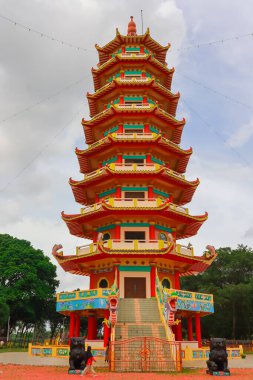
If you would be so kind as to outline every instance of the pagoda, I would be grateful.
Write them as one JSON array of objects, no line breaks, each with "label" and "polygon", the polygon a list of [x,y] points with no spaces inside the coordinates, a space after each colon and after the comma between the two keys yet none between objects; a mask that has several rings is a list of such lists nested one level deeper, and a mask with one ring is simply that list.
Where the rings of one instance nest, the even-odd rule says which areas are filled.
[{"label": "pagoda", "polygon": [[[176,114],[180,93],[172,93],[171,86],[174,68],[168,68],[165,58],[170,45],[162,46],[152,38],[148,28],[145,34],[138,35],[132,16],[125,36],[116,29],[116,37],[103,47],[96,46],[99,58],[98,68],[92,68],[95,93],[87,93],[91,119],[83,119],[82,123],[87,149],[75,149],[83,179],[78,181],[70,178],[69,182],[76,202],[82,205],[81,212],[74,214],[61,214],[72,236],[92,240],[91,244],[77,247],[75,254],[66,255],[59,251],[59,245],[53,249],[54,256],[64,270],[77,275],[90,276],[89,289],[58,293],[57,298],[57,311],[70,318],[69,338],[80,335],[80,317],[88,318],[88,341],[97,341],[97,318],[104,318],[104,347],[107,342],[129,337],[123,330],[117,336],[117,331],[131,307],[135,314],[141,314],[142,301],[153,300],[152,309],[157,308],[166,333],[166,340],[182,341],[182,322],[186,323],[188,334],[183,339],[197,342],[201,347],[201,318],[213,312],[213,295],[180,290],[180,277],[199,274],[207,269],[217,255],[212,246],[201,255],[195,256],[193,245],[184,246],[177,242],[181,239],[193,237],[207,219],[207,213],[193,216],[185,205],[190,202],[199,184],[199,179],[190,181],[185,174],[193,148],[184,149],[179,145],[186,119],[178,120]],[[176,295],[177,305],[174,325],[166,321],[164,295],[168,296]],[[113,294],[116,298],[114,310],[110,302],[110,298]],[[83,288],[79,276],[76,288]],[[152,329],[153,336],[159,333]]]}]

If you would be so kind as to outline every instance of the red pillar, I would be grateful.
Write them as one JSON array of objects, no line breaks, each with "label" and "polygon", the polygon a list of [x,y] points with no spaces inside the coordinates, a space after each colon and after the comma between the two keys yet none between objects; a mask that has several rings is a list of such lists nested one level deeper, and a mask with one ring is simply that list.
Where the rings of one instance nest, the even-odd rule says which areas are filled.
[{"label": "red pillar", "polygon": [[71,312],[70,317],[69,335],[69,341],[73,336],[74,338],[75,326],[75,313],[73,312]]},{"label": "red pillar", "polygon": [[125,53],[125,46],[122,46],[122,53]]},{"label": "red pillar", "polygon": [[121,226],[118,224],[116,224],[115,227],[115,238],[116,240],[120,240],[121,230]]},{"label": "red pillar", "polygon": [[98,233],[99,232],[95,231],[93,233],[93,242],[96,243],[97,241]]},{"label": "red pillar", "polygon": [[97,193],[95,196],[95,203],[99,203],[100,199]]},{"label": "red pillar", "polygon": [[75,317],[75,337],[79,337],[80,335],[80,315],[76,314]]},{"label": "red pillar", "polygon": [[142,44],[140,47],[140,54],[143,54],[144,52],[144,46]]},{"label": "red pillar", "polygon": [[[104,347],[106,347],[110,337],[111,330],[104,322]],[[105,310],[105,313],[104,318],[108,320],[109,318],[110,312],[109,310]]]},{"label": "red pillar", "polygon": [[97,339],[97,318],[93,315],[89,315],[88,318],[88,340],[93,340]]},{"label": "red pillar", "polygon": [[202,345],[201,338],[201,328],[200,315],[198,314],[196,314],[195,319],[195,327],[196,335],[196,339],[198,342],[198,346],[200,349]]},{"label": "red pillar", "polygon": [[152,163],[151,159],[151,155],[152,154],[148,153],[146,155],[146,163],[148,164]]},{"label": "red pillar", "polygon": [[122,164],[122,154],[118,154],[117,159],[117,163],[118,163]]},{"label": "red pillar", "polygon": [[155,228],[154,224],[150,224],[149,229],[149,240],[155,240]]},{"label": "red pillar", "polygon": [[182,341],[182,327],[180,322],[179,324],[175,325],[175,332],[176,340],[178,341]]},{"label": "red pillar", "polygon": [[187,320],[187,325],[188,337],[188,341],[193,341],[193,337],[192,322],[192,317],[188,317]]},{"label": "red pillar", "polygon": [[155,297],[156,295],[156,268],[155,266],[151,266],[150,279],[151,293],[151,297]]},{"label": "red pillar", "polygon": [[142,102],[144,105],[147,104],[147,96],[145,95],[143,95],[143,99]]},{"label": "red pillar", "polygon": [[117,284],[119,290],[120,288],[120,272],[118,267],[116,267]]},{"label": "red pillar", "polygon": [[121,188],[122,187],[118,186],[116,188],[116,198],[121,199]]},{"label": "red pillar", "polygon": [[122,123],[118,125],[118,133],[123,133],[123,124]]},{"label": "red pillar", "polygon": [[180,289],[180,273],[176,271],[175,274],[175,289]]},{"label": "red pillar", "polygon": [[154,197],[153,190],[153,186],[148,186],[148,199],[153,199]]},{"label": "red pillar", "polygon": [[102,168],[102,162],[99,162],[98,165],[98,169]]},{"label": "red pillar", "polygon": [[119,104],[124,104],[124,96],[122,95],[120,96],[120,100]]},{"label": "red pillar", "polygon": [[144,133],[149,133],[150,132],[149,128],[149,124],[144,124]]}]

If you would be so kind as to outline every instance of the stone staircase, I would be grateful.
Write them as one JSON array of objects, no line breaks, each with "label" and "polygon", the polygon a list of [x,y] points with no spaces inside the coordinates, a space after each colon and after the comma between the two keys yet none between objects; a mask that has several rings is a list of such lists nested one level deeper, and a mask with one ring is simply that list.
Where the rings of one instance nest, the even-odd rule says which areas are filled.
[{"label": "stone staircase", "polygon": [[136,372],[164,371],[175,371],[175,364],[172,359],[169,343],[166,342],[166,335],[165,330],[160,318],[157,301],[154,297],[147,299],[120,299],[119,303],[117,323],[115,327],[115,370],[119,372],[130,371]]},{"label": "stone staircase", "polygon": [[119,299],[119,310],[115,333],[116,340],[123,340],[135,337],[154,337],[162,339],[166,339],[166,336],[163,324],[161,323],[160,318],[157,302],[156,298],[142,299]]}]

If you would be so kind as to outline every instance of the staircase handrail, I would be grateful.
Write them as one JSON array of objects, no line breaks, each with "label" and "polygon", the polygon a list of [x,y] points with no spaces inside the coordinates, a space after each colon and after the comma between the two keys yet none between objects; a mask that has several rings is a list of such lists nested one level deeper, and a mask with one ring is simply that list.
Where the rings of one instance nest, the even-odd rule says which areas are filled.
[{"label": "staircase handrail", "polygon": [[[166,335],[166,339],[171,342],[175,342],[175,337],[169,325],[165,315],[165,304],[163,288],[158,276],[156,272],[156,297],[157,299],[160,316],[160,318],[164,326]],[[172,360],[174,361],[175,367],[177,367],[177,349],[175,345],[176,344],[171,344],[170,347],[170,351]]]}]

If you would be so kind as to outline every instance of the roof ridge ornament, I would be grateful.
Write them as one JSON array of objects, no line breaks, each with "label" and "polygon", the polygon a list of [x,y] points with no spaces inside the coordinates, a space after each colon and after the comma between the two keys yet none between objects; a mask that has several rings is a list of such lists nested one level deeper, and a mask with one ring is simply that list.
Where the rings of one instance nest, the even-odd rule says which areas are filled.
[{"label": "roof ridge ornament", "polygon": [[127,35],[130,36],[136,36],[137,34],[136,25],[134,21],[133,20],[133,16],[130,16],[130,20],[131,19],[129,23],[128,22],[128,26]]}]

